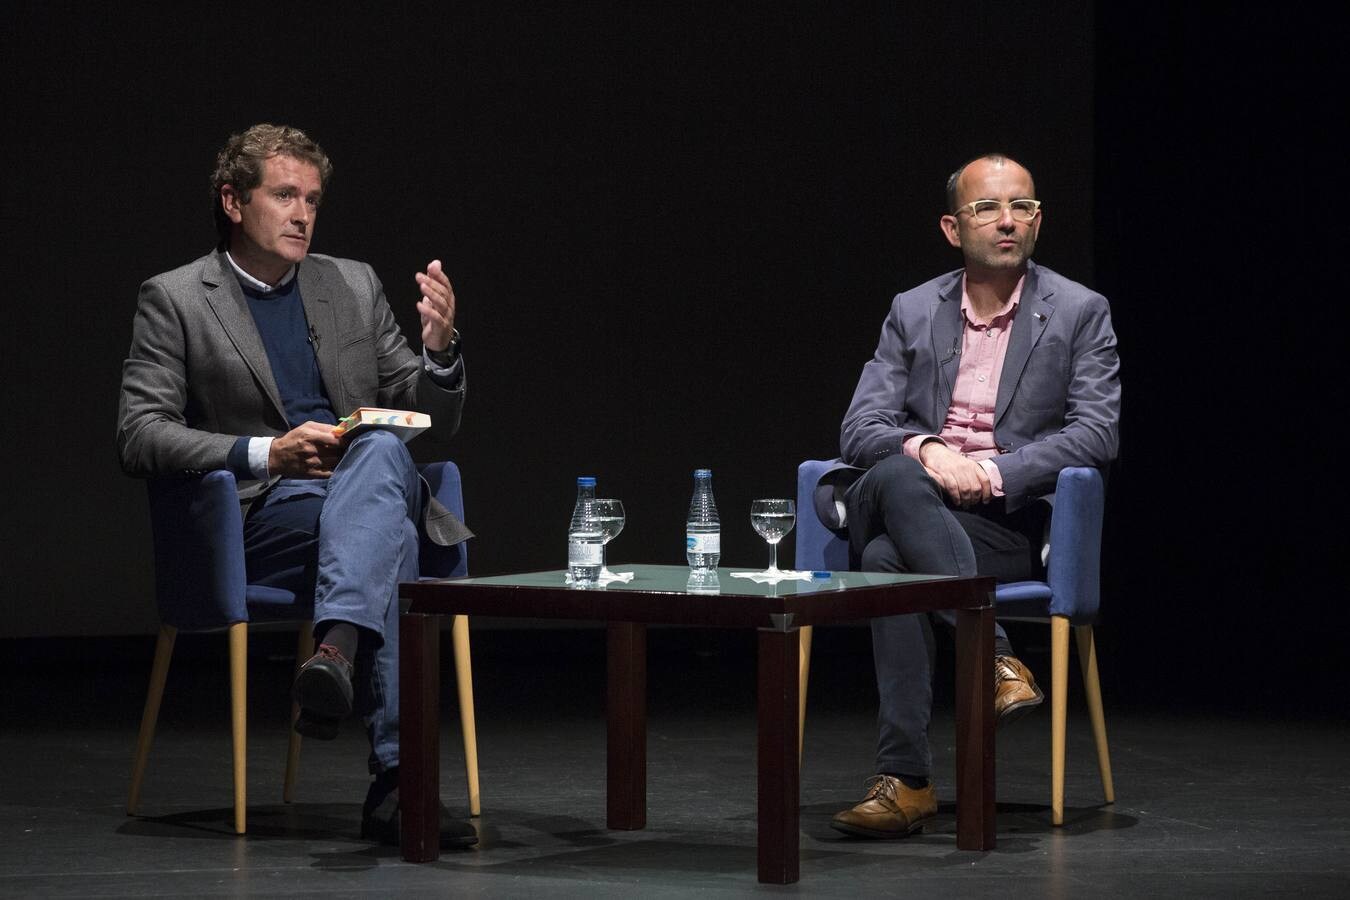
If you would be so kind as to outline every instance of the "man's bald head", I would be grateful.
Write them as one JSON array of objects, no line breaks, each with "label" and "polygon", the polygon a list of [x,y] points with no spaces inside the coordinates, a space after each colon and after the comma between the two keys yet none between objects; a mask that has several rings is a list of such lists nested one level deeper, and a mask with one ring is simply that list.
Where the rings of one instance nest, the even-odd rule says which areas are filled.
[{"label": "man's bald head", "polygon": [[1029,197],[1034,198],[1034,182],[1029,171],[1023,166],[1011,158],[999,153],[989,153],[969,160],[952,173],[947,180],[946,191],[947,212],[952,215],[964,203],[976,198],[962,197],[960,189],[961,185],[961,179],[968,167],[977,162],[981,162],[1000,167],[1010,165],[1018,168],[1025,172],[1029,183],[1031,183],[1033,192]]}]

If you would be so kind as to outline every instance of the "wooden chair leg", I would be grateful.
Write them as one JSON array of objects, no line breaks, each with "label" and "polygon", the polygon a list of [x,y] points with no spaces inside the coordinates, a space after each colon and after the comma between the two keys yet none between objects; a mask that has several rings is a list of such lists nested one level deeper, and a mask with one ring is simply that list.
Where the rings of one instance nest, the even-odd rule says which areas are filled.
[{"label": "wooden chair leg", "polygon": [[[292,702],[291,722],[283,788],[283,803],[292,803],[301,747],[301,736],[295,731],[294,726],[300,711],[299,704]],[[314,654],[313,622],[305,622],[300,626],[297,643],[295,674],[298,674],[299,668]]]},{"label": "wooden chair leg", "polygon": [[813,632],[813,626],[802,626],[799,630],[799,763],[799,770],[802,762],[804,743],[804,727],[806,714],[807,692],[809,677],[811,647]]},{"label": "wooden chair leg", "polygon": [[1052,724],[1052,822],[1056,827],[1063,824],[1065,756],[1069,641],[1069,619],[1063,616],[1051,616],[1052,684],[1051,688]]},{"label": "wooden chair leg", "polygon": [[244,834],[246,830],[246,748],[247,730],[246,721],[247,697],[247,622],[239,622],[229,626],[230,683],[232,731],[234,801],[235,805],[234,826],[237,834]]},{"label": "wooden chair leg", "polygon": [[149,752],[152,743],[177,631],[173,626],[162,625],[158,635],[152,670],[135,751],[127,807],[127,815],[136,815],[139,808],[140,792]]},{"label": "wooden chair leg", "polygon": [[1114,793],[1109,754],[1095,650],[1095,639],[1092,625],[1074,627],[1082,672],[1089,715],[1093,732],[1105,800],[1108,804],[1114,802]]},{"label": "wooden chair leg", "polygon": [[477,745],[472,680],[468,616],[458,615],[452,619],[452,639],[456,673],[461,726],[463,736],[466,774],[468,789],[470,816],[475,817],[481,815],[481,806],[478,771]]}]

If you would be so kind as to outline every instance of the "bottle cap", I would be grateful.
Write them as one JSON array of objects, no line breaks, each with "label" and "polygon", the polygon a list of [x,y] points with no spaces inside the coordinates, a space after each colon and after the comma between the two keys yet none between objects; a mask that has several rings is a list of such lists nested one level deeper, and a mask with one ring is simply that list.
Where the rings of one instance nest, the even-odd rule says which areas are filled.
[{"label": "bottle cap", "polygon": [[577,480],[578,486],[593,487],[596,485],[596,478],[592,476],[580,476]]},{"label": "bottle cap", "polygon": [[711,470],[705,468],[695,469],[694,475],[696,478],[711,477]]}]

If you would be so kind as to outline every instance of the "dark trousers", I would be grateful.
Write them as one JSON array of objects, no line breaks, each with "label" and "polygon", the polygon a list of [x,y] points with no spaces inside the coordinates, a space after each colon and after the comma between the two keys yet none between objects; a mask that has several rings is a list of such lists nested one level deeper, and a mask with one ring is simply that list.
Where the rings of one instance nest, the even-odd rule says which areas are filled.
[{"label": "dark trousers", "polygon": [[[927,474],[918,460],[896,454],[871,467],[846,493],[851,563],[861,571],[993,576],[1001,582],[1026,580],[1041,576],[1039,554],[1049,506],[1034,502],[1009,515],[1001,499],[967,510],[951,508],[941,487]],[[931,716],[934,639],[929,615],[913,614],[872,620],[874,662],[879,694],[877,772],[930,777],[932,764],[928,733]],[[997,655],[1013,655],[1005,630],[996,624],[995,651]],[[934,615],[953,626],[955,613],[946,611]]]}]

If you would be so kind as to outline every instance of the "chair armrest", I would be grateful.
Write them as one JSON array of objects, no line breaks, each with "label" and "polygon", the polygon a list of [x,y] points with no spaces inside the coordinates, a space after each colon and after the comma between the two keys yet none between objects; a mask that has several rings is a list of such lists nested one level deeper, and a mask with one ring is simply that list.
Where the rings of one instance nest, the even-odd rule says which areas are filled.
[{"label": "chair armrest", "polygon": [[816,512],[815,491],[820,479],[837,461],[806,460],[799,465],[797,485],[797,510],[795,567],[800,570],[842,571],[849,569],[848,545],[846,540],[823,523]]},{"label": "chair armrest", "polygon": [[245,603],[246,580],[241,513],[234,475],[227,470],[214,470],[199,478],[175,479],[153,479],[147,482],[155,559],[156,596],[162,622],[180,629],[197,630],[221,627],[249,619]]},{"label": "chair armrest", "polygon": [[1050,615],[1067,615],[1074,624],[1088,624],[1096,618],[1100,601],[1100,564],[1101,538],[1104,507],[1104,483],[1099,469],[1085,467],[1070,467],[1062,470],[1058,476],[1050,534],[1050,555],[1048,563],[1047,581],[1051,589]]},{"label": "chair armrest", "polygon": [[[420,547],[419,567],[421,576],[438,578],[459,577],[467,575],[467,541],[448,547],[436,544],[423,535]],[[420,470],[431,491],[431,495],[463,522],[464,517],[461,472],[453,461],[440,461],[421,466]]]}]

